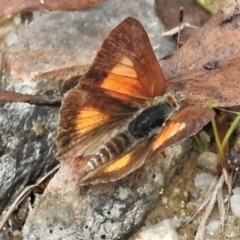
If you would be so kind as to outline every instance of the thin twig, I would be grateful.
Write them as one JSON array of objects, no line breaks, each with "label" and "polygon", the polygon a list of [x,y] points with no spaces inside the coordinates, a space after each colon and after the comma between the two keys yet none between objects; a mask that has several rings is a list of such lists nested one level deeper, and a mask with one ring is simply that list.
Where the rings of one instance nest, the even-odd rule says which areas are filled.
[{"label": "thin twig", "polygon": [[224,174],[222,174],[218,181],[218,182],[215,189],[212,194],[212,197],[210,201],[205,210],[204,214],[202,218],[196,234],[195,239],[196,240],[204,240],[205,238],[205,231],[206,223],[213,209],[216,202],[218,193],[220,188],[222,188],[223,184],[225,180]]},{"label": "thin twig", "polygon": [[44,176],[40,179],[38,180],[36,184],[30,185],[24,188],[17,198],[15,200],[11,205],[9,209],[8,210],[0,223],[0,231],[1,231],[5,224],[8,220],[13,212],[19,205],[28,195],[32,189],[38,186],[52,174],[58,170],[60,166],[60,164],[59,164]]}]

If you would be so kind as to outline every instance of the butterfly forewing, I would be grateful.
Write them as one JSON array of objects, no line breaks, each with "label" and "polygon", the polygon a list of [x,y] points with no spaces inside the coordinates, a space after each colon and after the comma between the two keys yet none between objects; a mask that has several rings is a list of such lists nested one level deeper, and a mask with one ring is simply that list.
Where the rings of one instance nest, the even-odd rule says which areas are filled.
[{"label": "butterfly forewing", "polygon": [[99,89],[104,90],[106,94],[132,102],[139,101],[142,99],[149,99],[164,93],[166,88],[164,76],[152,49],[149,39],[142,25],[136,20],[132,18],[127,18],[114,29],[112,30],[107,38],[102,45],[101,49],[97,55],[93,64],[81,80],[81,85],[88,85],[93,90]]}]

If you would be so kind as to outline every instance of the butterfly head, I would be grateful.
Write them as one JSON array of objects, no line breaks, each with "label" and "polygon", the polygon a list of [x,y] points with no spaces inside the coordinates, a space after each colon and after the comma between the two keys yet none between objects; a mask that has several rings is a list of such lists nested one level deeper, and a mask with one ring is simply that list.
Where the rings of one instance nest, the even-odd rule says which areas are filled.
[{"label": "butterfly head", "polygon": [[181,92],[167,92],[162,96],[158,96],[156,97],[150,102],[149,103],[150,106],[155,106],[165,102],[166,103],[167,103],[172,110],[177,111],[181,109],[185,106],[184,99],[185,101],[185,95]]},{"label": "butterfly head", "polygon": [[176,111],[180,110],[181,109],[185,106],[184,99],[185,101],[185,95],[183,93],[179,92],[173,93],[175,92],[169,92],[164,94],[165,100],[171,107],[173,109]]}]

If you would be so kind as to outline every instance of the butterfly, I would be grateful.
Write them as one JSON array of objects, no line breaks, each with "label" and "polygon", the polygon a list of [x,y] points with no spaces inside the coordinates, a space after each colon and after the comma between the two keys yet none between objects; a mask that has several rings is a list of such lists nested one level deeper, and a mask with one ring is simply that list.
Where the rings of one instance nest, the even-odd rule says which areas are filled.
[{"label": "butterfly", "polygon": [[56,157],[68,165],[73,172],[79,174],[79,185],[85,185],[111,182],[123,178],[149,161],[160,151],[195,134],[214,117],[214,110],[207,107],[184,106],[184,97],[180,93],[166,92],[166,82],[161,68],[155,56],[147,34],[140,22],[129,16],[112,30],[103,43],[93,63],[87,72],[81,78],[78,85],[69,91],[63,101],[60,111],[59,130],[57,140],[58,151]]}]

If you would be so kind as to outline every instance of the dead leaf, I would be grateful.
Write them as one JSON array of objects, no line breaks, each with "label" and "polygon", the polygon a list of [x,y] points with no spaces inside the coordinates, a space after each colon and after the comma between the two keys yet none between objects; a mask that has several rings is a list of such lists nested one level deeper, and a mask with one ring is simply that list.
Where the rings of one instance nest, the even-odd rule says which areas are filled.
[{"label": "dead leaf", "polygon": [[240,20],[240,15],[236,9],[240,9],[240,4],[236,3],[233,7],[236,14],[234,14],[229,18],[230,14],[227,14],[225,10],[221,10],[209,20],[207,24],[202,27],[196,34],[191,37],[177,53],[163,63],[164,74],[169,81],[167,83],[169,89],[183,92],[186,96],[186,100],[188,104],[206,106],[210,99],[212,106],[227,107],[239,105],[240,101],[240,78],[239,74],[240,60],[240,34],[239,30]]},{"label": "dead leaf", "polygon": [[[204,10],[199,6],[197,4],[195,0],[171,0],[173,1],[165,0],[156,0],[155,3],[156,7],[156,11],[158,15],[165,25],[167,30],[171,29],[179,25],[179,11],[180,7],[183,7],[184,11],[183,21],[195,26],[201,27],[208,21],[211,16],[211,15]],[[190,36],[196,32],[196,29],[187,28],[181,31],[181,33],[180,42],[185,43]]]},{"label": "dead leaf", "polygon": [[106,0],[80,0],[82,1],[74,0],[70,1],[66,0],[37,0],[39,1],[33,0],[1,0],[0,9],[0,18],[1,18],[8,14],[13,14],[32,11],[40,10],[61,11],[59,10],[66,11],[74,11],[82,9],[91,7],[92,6],[102,2]]}]

